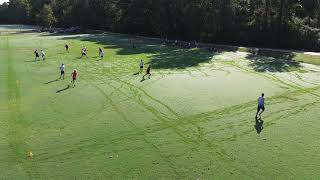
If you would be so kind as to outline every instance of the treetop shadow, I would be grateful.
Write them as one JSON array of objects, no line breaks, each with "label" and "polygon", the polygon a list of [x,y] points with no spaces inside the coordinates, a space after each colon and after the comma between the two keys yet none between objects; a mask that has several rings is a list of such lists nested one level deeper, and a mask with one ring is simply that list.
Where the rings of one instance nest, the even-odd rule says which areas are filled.
[{"label": "treetop shadow", "polygon": [[[208,62],[212,60],[212,57],[218,54],[218,52],[214,52],[203,48],[199,49],[198,48],[192,49],[173,47],[162,45],[160,40],[155,40],[131,37],[129,37],[126,35],[108,35],[103,34],[99,35],[76,36],[68,37],[63,37],[60,39],[64,40],[77,39],[82,41],[93,42],[99,45],[104,48],[109,49],[116,49],[116,55],[128,55],[147,54],[149,58],[148,64],[154,69],[183,69],[191,67],[197,66],[202,63]],[[136,48],[132,48],[132,42],[136,43],[135,44]]]},{"label": "treetop shadow", "polygon": [[255,71],[260,72],[288,72],[293,69],[300,68],[301,66],[299,62],[295,60],[294,61],[295,54],[291,52],[281,52],[260,50],[256,52],[251,54],[246,55],[248,60],[249,58],[250,62],[249,66],[251,66]]}]

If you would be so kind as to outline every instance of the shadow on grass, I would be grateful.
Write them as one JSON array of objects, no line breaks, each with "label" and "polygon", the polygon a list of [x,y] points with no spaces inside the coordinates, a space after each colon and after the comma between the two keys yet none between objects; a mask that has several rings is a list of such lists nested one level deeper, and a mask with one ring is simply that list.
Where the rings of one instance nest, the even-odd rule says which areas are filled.
[{"label": "shadow on grass", "polygon": [[[77,36],[63,37],[60,39],[64,40],[77,39],[83,41],[89,42],[93,42],[106,49],[112,49],[116,50],[117,55],[122,55],[126,56],[129,55],[146,54],[149,58],[148,64],[154,69],[183,69],[191,67],[197,66],[202,63],[205,63],[211,61],[213,56],[219,54],[219,52],[214,52],[207,49],[190,49],[175,47],[171,47],[162,45],[160,40],[153,40],[141,38],[131,37],[127,35],[115,35],[104,34],[100,35],[95,35]],[[132,48],[131,41],[135,41],[136,48]]]},{"label": "shadow on grass", "polygon": [[256,118],[255,128],[257,132],[257,134],[260,134],[264,128],[263,126],[264,122],[261,118]]},{"label": "shadow on grass", "polygon": [[300,68],[301,67],[300,63],[294,60],[295,54],[290,52],[283,52],[267,51],[259,50],[258,52],[251,54],[247,55],[247,59],[251,61],[250,65],[255,71],[260,72],[288,72],[294,69]]},{"label": "shadow on grass", "polygon": [[23,62],[32,63],[36,63],[38,61],[32,60],[26,60]]},{"label": "shadow on grass", "polygon": [[70,89],[70,85],[68,85],[68,86],[64,88],[57,91],[56,93],[60,93]]},{"label": "shadow on grass", "polygon": [[43,84],[50,84],[56,82],[60,81],[58,80],[60,79],[56,79],[45,83]]},{"label": "shadow on grass", "polygon": [[170,49],[170,50],[153,55],[149,64],[153,69],[183,69],[195,66],[198,66],[199,64],[211,61],[213,56],[217,54],[213,53],[210,53],[210,52],[199,49]]}]

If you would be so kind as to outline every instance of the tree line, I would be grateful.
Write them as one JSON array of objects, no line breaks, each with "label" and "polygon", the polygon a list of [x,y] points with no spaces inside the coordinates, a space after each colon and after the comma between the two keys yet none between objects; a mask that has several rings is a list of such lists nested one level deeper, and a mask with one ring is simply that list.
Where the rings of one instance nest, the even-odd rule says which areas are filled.
[{"label": "tree line", "polygon": [[320,50],[320,0],[10,0],[9,3],[5,3],[0,6],[0,23],[20,23],[41,25],[45,27],[64,27],[79,26],[83,28],[105,30],[115,32],[161,37],[171,39],[185,40],[248,46],[303,49],[314,50]]}]

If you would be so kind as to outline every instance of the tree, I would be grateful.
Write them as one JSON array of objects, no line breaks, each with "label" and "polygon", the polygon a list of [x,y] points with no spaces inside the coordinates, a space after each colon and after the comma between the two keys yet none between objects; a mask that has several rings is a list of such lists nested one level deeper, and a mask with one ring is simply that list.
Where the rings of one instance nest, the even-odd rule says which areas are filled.
[{"label": "tree", "polygon": [[38,18],[39,24],[45,27],[51,27],[56,23],[56,19],[53,13],[53,11],[50,4],[44,4],[43,8],[42,9],[38,15]]},{"label": "tree", "polygon": [[8,11],[8,7],[9,7],[8,3],[4,2],[6,3],[4,3],[1,5],[0,6],[0,22],[5,23],[7,23],[9,20],[8,13],[9,15]]},{"label": "tree", "polygon": [[320,0],[9,0],[8,4],[0,6],[0,21],[6,21],[9,23],[26,23],[39,24],[48,27],[55,25],[61,27],[79,26],[87,28],[107,30],[117,32],[166,37],[173,39],[194,40],[201,40],[207,42],[223,43],[236,45],[292,48],[307,47],[312,49],[320,47],[314,39],[318,39],[318,31],[320,31]]},{"label": "tree", "polygon": [[9,4],[8,11],[9,20],[13,23],[29,23],[30,21],[30,16],[31,8],[30,4],[28,0],[10,0]]}]

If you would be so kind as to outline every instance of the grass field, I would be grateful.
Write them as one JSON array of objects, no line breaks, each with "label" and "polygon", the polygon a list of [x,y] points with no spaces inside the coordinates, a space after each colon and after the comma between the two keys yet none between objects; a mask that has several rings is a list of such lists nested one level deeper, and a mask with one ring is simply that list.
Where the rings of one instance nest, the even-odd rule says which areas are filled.
[{"label": "grass field", "polygon": [[[275,57],[264,54],[251,54],[247,52],[231,51],[211,52],[199,49],[182,49],[163,46],[156,40],[137,38],[130,36],[113,34],[56,36],[43,33],[21,33],[13,26],[0,26],[0,179],[202,179],[320,179],[320,173],[320,118],[320,66],[301,63],[295,60],[294,55]],[[257,99],[263,91],[266,95],[266,110],[262,118],[263,122],[256,123],[255,118]],[[153,69],[151,79],[142,80],[142,74],[136,75],[140,59],[144,59]],[[33,50],[37,48],[46,50],[48,60],[34,62]],[[76,88],[68,88],[71,80],[69,75],[74,68],[80,72]],[[58,80],[60,63],[66,63],[67,80]],[[89,59],[79,59],[80,50],[84,45],[88,48]],[[106,59],[98,60],[98,47],[103,47],[106,53]],[[64,43],[70,44],[70,54],[64,51]],[[137,49],[131,49],[130,40],[137,43]],[[34,154],[32,159],[27,156],[30,150]]]}]

